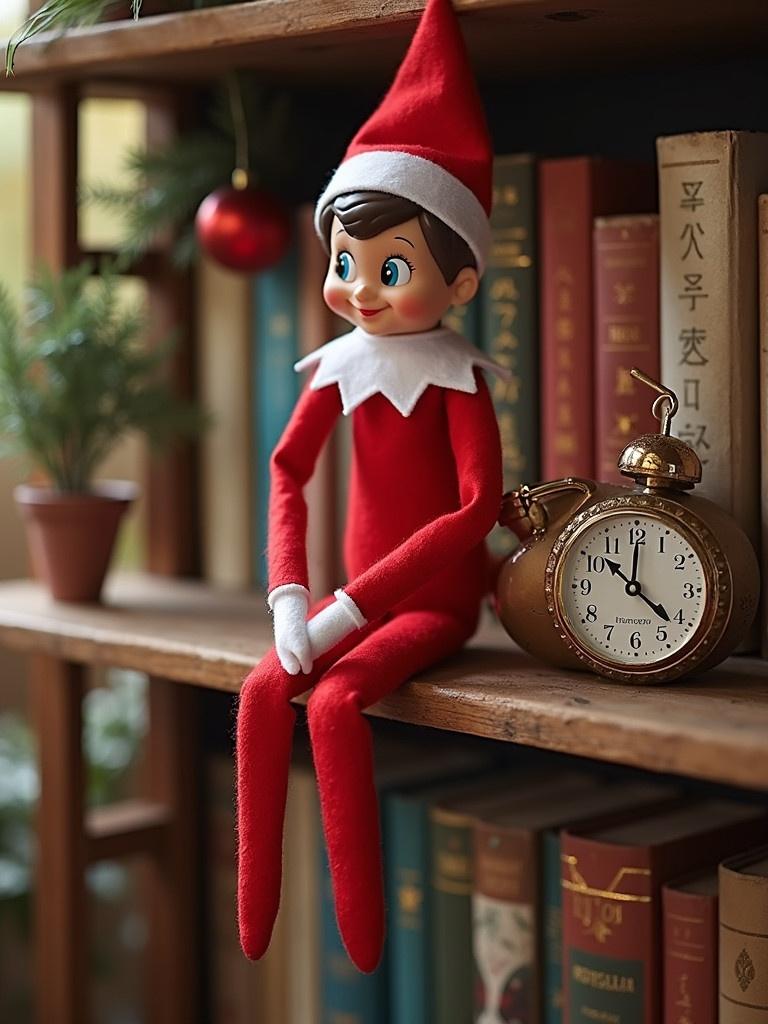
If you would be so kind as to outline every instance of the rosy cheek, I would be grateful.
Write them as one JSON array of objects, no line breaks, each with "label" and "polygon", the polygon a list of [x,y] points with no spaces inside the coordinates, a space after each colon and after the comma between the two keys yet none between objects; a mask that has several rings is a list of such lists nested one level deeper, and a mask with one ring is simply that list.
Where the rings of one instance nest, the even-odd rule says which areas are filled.
[{"label": "rosy cheek", "polygon": [[335,312],[340,312],[345,308],[347,301],[347,295],[346,288],[335,284],[333,280],[329,278],[324,285],[323,294],[326,305]]},{"label": "rosy cheek", "polygon": [[406,293],[396,298],[393,303],[401,315],[410,319],[419,319],[431,312],[434,302],[431,302],[428,296],[409,294]]}]

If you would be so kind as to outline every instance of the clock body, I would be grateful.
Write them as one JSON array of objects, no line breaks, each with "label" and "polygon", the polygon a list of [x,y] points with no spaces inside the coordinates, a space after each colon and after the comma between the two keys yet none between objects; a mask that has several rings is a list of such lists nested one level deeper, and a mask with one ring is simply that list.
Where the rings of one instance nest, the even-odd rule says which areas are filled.
[{"label": "clock body", "polygon": [[729,654],[745,635],[756,612],[760,579],[755,554],[746,536],[721,508],[699,495],[668,489],[632,488],[571,479],[535,487],[530,494],[542,491],[531,532],[515,529],[524,541],[502,567],[497,590],[497,608],[505,628],[520,645],[538,657],[562,667],[586,668],[619,682],[662,683],[712,666]]}]

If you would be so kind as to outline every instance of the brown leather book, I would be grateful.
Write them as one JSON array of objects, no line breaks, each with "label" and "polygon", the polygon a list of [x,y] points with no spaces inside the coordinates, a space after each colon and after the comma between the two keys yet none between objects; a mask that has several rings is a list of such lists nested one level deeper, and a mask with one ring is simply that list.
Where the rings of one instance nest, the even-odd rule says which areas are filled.
[{"label": "brown leather book", "polygon": [[720,904],[719,936],[720,940],[720,1024],[764,1024],[768,1018],[768,845],[724,860],[719,870]]},{"label": "brown leather book", "polygon": [[572,475],[594,477],[594,440],[593,419],[594,377],[592,237],[594,217],[622,213],[651,212],[656,208],[652,165],[587,157],[541,160],[539,168],[540,312],[541,435],[542,479],[552,479]]},{"label": "brown leather book", "polygon": [[663,1001],[664,1009],[663,1024],[679,1024],[686,1020],[700,1024],[717,1024],[718,972],[718,870],[716,865],[704,871],[668,883],[662,887],[663,941]]},{"label": "brown leather book", "polygon": [[637,366],[658,381],[660,372],[659,323],[659,224],[657,215],[636,215],[596,219],[594,228],[595,324],[595,462],[597,479],[626,485],[631,482],[618,471],[617,460],[624,447],[639,434],[658,431],[658,421],[652,416],[650,391],[630,375],[631,367]]},{"label": "brown leather book", "polygon": [[724,800],[697,800],[608,828],[563,831],[562,846],[565,1024],[592,1024],[596,1020],[610,1020],[620,1024],[658,1024],[662,1017],[661,885],[668,880],[768,838],[768,818],[761,807]]}]

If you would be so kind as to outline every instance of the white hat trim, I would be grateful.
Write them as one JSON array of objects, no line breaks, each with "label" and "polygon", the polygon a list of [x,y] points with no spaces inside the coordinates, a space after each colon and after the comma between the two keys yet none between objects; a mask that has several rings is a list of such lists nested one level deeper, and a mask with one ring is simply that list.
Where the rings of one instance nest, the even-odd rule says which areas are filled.
[{"label": "white hat trim", "polygon": [[441,220],[467,242],[475,257],[479,273],[484,271],[490,246],[491,236],[489,220],[480,202],[473,192],[453,175],[438,164],[424,158],[404,152],[383,150],[360,153],[346,160],[338,167],[318,201],[315,212],[315,228],[322,241],[326,242],[320,230],[320,217],[324,208],[341,194],[357,191],[380,191],[412,201]]}]

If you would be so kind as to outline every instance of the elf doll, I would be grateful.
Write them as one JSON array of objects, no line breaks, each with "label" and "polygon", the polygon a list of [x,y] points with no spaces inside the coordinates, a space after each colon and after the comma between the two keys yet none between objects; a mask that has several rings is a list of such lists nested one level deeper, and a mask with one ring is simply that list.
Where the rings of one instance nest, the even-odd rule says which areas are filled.
[{"label": "elf doll", "polygon": [[[416,673],[459,650],[475,630],[491,574],[484,539],[497,518],[503,489],[499,429],[482,369],[505,373],[468,341],[440,324],[449,306],[467,304],[476,293],[488,246],[492,155],[484,117],[450,0],[429,0],[407,55],[381,106],[358,133],[316,206],[315,227],[331,258],[323,292],[327,305],[355,327],[295,364],[313,372],[272,457],[268,540],[269,604],[273,617],[275,646],[244,681],[238,714],[237,749],[239,856],[238,907],[241,944],[248,958],[260,958],[267,948],[279,904],[283,822],[295,714],[289,701],[312,687],[307,712],[339,929],[348,953],[359,969],[372,972],[380,959],[385,931],[378,805],[373,778],[371,732],[362,712]],[[354,444],[344,547],[348,583],[315,605],[309,606],[306,549],[307,511],[302,491],[339,415],[352,416]]]}]

